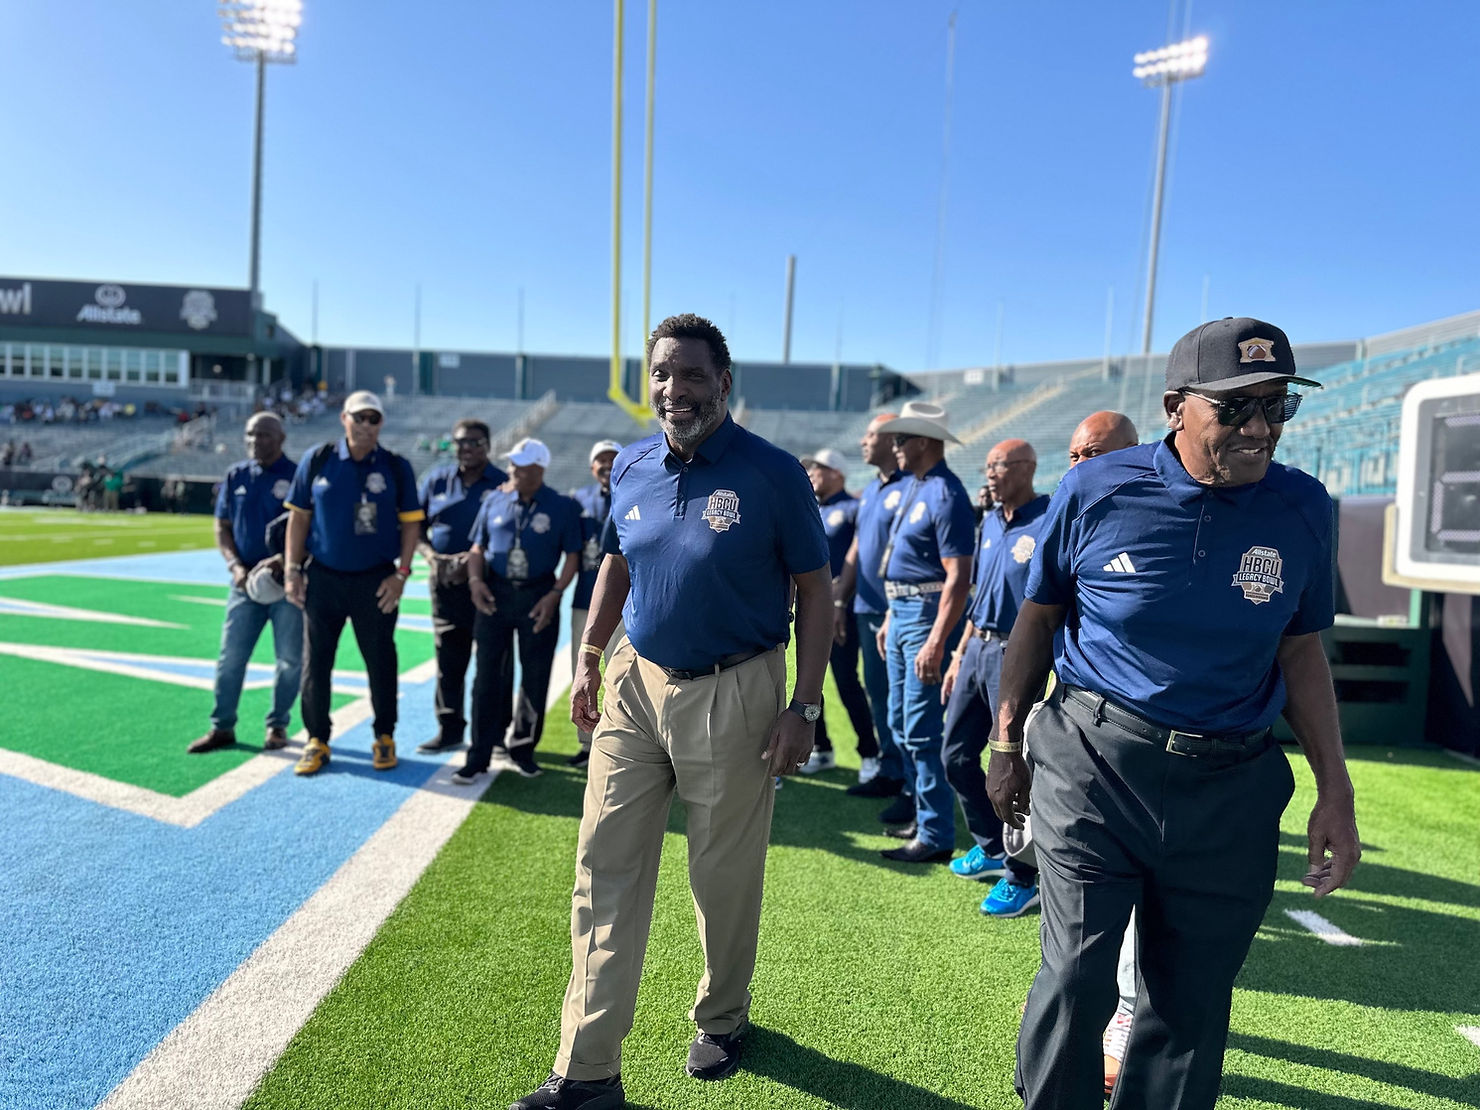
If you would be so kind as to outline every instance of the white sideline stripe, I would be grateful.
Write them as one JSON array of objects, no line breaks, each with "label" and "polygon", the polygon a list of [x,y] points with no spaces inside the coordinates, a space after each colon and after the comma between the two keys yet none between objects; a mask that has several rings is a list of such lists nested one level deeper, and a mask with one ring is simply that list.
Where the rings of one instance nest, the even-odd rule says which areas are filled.
[{"label": "white sideline stripe", "polygon": [[168,595],[169,599],[178,601],[224,607],[229,603],[229,599],[225,598],[190,596],[184,595]]},{"label": "white sideline stripe", "polygon": [[[351,858],[189,1016],[157,1045],[99,1105],[97,1110],[158,1110],[186,1106],[194,1110],[239,1110],[321,1002],[358,957],[386,919],[477,803],[485,790],[460,788],[438,776],[414,793]],[[572,674],[568,652],[556,651],[546,711],[559,702]],[[491,770],[489,786],[501,772]]]},{"label": "white sideline stripe", "polygon": [[84,621],[89,623],[112,624],[176,630],[185,629],[186,625],[112,613],[0,596],[0,615],[7,615],[49,619]]},{"label": "white sideline stripe", "polygon": [[1364,941],[1345,932],[1319,914],[1309,910],[1287,910],[1286,914],[1326,943],[1337,946],[1362,946]]},{"label": "white sideline stripe", "polygon": [[1480,1027],[1472,1026],[1456,1026],[1456,1031],[1463,1037],[1471,1042],[1478,1048],[1480,1048]]}]

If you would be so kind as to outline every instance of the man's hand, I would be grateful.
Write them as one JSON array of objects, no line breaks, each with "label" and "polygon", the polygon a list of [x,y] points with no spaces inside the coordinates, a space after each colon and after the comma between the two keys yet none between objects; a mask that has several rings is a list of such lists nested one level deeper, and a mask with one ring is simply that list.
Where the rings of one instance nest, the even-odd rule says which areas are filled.
[{"label": "man's hand", "polygon": [[376,597],[378,607],[382,613],[388,614],[397,610],[404,588],[405,580],[397,573],[393,573],[382,581],[377,588]]},{"label": "man's hand", "polygon": [[889,616],[886,614],[884,621],[880,624],[875,637],[875,645],[878,656],[882,659],[887,660],[887,637],[889,622]]},{"label": "man's hand", "polygon": [[1013,753],[990,751],[986,779],[987,794],[997,816],[1007,825],[1018,830],[1023,827],[1023,816],[1030,814],[1030,796],[1031,778],[1025,759],[1021,752]]},{"label": "man's hand", "polygon": [[785,708],[773,725],[768,745],[762,757],[768,761],[770,775],[794,775],[807,761],[812,751],[815,725],[806,721],[798,714]]},{"label": "man's hand", "polygon": [[917,654],[914,663],[915,676],[924,684],[931,685],[941,681],[941,667],[944,657],[944,644],[928,639]]},{"label": "man's hand", "polygon": [[306,579],[302,570],[288,570],[285,575],[285,596],[290,603],[301,609],[305,607],[306,595]]},{"label": "man's hand", "polygon": [[496,610],[496,604],[491,591],[486,582],[481,578],[472,578],[469,583],[471,598],[477,611],[485,615],[492,615]]},{"label": "man's hand", "polygon": [[1310,869],[1301,882],[1313,888],[1314,897],[1322,897],[1345,885],[1361,856],[1361,849],[1355,821],[1352,795],[1348,793],[1334,801],[1319,795],[1308,822],[1309,859]]},{"label": "man's hand", "polygon": [[249,574],[250,570],[243,562],[237,562],[231,566],[230,571],[232,586],[239,589],[244,587]]},{"label": "man's hand", "polygon": [[953,654],[950,663],[942,681],[941,701],[943,705],[947,704],[951,696],[958,678],[963,656]]},{"label": "man's hand", "polygon": [[561,600],[561,596],[558,592],[550,591],[532,606],[529,614],[533,622],[532,631],[536,633],[542,632],[558,615]]},{"label": "man's hand", "polygon": [[834,606],[833,614],[833,639],[835,644],[842,646],[847,643],[847,609]]},{"label": "man's hand", "polygon": [[579,730],[589,733],[594,731],[602,715],[597,701],[601,678],[597,658],[582,651],[572,684],[570,704],[570,718]]}]

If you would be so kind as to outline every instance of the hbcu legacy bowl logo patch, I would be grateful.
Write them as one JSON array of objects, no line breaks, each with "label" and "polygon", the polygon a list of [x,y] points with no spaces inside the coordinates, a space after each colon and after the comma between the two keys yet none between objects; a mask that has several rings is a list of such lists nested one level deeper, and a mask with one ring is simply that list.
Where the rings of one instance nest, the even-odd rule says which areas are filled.
[{"label": "hbcu legacy bowl logo patch", "polygon": [[1282,558],[1277,550],[1269,547],[1254,546],[1242,555],[1237,573],[1233,577],[1231,585],[1241,588],[1246,599],[1256,605],[1269,602],[1275,593],[1283,593]]},{"label": "hbcu legacy bowl logo patch", "polygon": [[739,523],[740,519],[738,495],[733,490],[719,489],[710,495],[702,517],[716,533],[723,533],[733,525]]}]

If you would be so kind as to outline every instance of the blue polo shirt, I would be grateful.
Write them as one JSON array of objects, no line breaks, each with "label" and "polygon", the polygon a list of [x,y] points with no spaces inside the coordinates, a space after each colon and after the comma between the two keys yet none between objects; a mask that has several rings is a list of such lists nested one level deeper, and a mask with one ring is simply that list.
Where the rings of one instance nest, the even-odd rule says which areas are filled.
[{"label": "blue polo shirt", "polygon": [[572,601],[573,609],[588,609],[599,571],[602,555],[603,532],[610,513],[611,500],[610,491],[603,491],[599,481],[573,491],[569,494],[581,507],[582,562]]},{"label": "blue polo shirt", "polygon": [[[414,473],[409,461],[378,446],[361,461],[354,460],[343,438],[328,455],[309,490],[309,471],[318,448],[305,453],[300,460],[285,502],[289,508],[314,514],[307,545],[310,556],[332,569],[351,574],[398,562],[401,550],[401,523],[422,521]],[[375,532],[367,535],[356,534],[357,506],[363,503],[375,504]]]},{"label": "blue polo shirt", "polygon": [[500,577],[506,577],[508,553],[513,547],[516,530],[529,566],[524,581],[531,582],[556,573],[562,554],[581,551],[580,505],[572,499],[542,485],[528,502],[521,502],[517,492],[509,488],[498,488],[483,501],[470,534],[472,544],[479,547],[489,568]]},{"label": "blue polo shirt", "polygon": [[1049,495],[1041,495],[1015,509],[1012,520],[1007,520],[999,504],[984,515],[973,572],[974,593],[966,616],[977,629],[990,629],[1006,636],[1010,633],[1026,589],[1033,554],[1043,527],[1050,500]]},{"label": "blue polo shirt", "polygon": [[815,496],[799,460],[736,424],[728,416],[686,462],[671,452],[662,433],[624,447],[613,466],[611,525],[607,530],[607,552],[623,554],[629,565],[631,588],[623,611],[627,633],[638,654],[661,666],[691,670],[708,668],[726,656],[773,647],[788,640],[790,579],[828,566],[828,548]]},{"label": "blue polo shirt", "polygon": [[886,612],[888,607],[879,566],[894,518],[903,499],[904,489],[903,480],[909,477],[904,471],[897,470],[886,477],[877,477],[866,486],[860,495],[855,525],[858,544],[856,587],[853,608],[857,614],[880,614]]},{"label": "blue polo shirt", "polygon": [[508,479],[507,473],[490,463],[486,464],[481,476],[469,487],[464,484],[457,463],[450,463],[434,468],[424,476],[419,492],[419,502],[428,522],[428,540],[435,551],[441,554],[453,554],[469,550],[472,544],[470,532],[483,500]]},{"label": "blue polo shirt", "polygon": [[1060,680],[1092,690],[1161,725],[1196,732],[1249,732],[1271,724],[1285,705],[1285,687],[1275,655],[1283,637],[1317,632],[1334,624],[1332,502],[1323,485],[1305,473],[1273,462],[1261,482],[1219,489],[1193,481],[1167,440],[1088,459],[1068,471],[1054,494],[1030,571],[1027,598],[1043,604],[1069,607],[1056,669]]},{"label": "blue polo shirt", "polygon": [[971,557],[975,544],[976,521],[970,497],[959,479],[942,460],[929,470],[922,480],[908,474],[904,480],[904,493],[899,512],[891,524],[893,546],[885,576],[886,581],[909,583],[941,582],[945,576],[942,559],[949,557]]},{"label": "blue polo shirt", "polygon": [[819,506],[829,550],[830,570],[833,577],[837,577],[841,571],[847,553],[855,533],[859,502],[844,490],[840,490],[819,504]]},{"label": "blue polo shirt", "polygon": [[266,468],[251,460],[240,461],[230,469],[220,488],[215,507],[215,518],[231,521],[233,538],[241,560],[248,568],[270,556],[265,536],[268,523],[280,515],[297,465],[285,455]]}]

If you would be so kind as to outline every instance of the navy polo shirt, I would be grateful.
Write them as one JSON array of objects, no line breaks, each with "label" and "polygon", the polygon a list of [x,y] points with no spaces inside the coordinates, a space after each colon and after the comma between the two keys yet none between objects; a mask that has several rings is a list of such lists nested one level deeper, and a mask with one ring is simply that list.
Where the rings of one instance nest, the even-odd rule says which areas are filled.
[{"label": "navy polo shirt", "polygon": [[[348,573],[364,571],[399,561],[401,549],[401,523],[423,520],[411,462],[378,446],[361,461],[354,460],[343,438],[325,459],[321,471],[309,489],[309,471],[317,448],[302,455],[285,502],[289,508],[313,513],[307,552],[330,569]],[[374,534],[356,535],[357,505],[373,502],[376,506]]]},{"label": "navy polo shirt", "polygon": [[840,490],[819,504],[819,506],[829,550],[830,570],[833,577],[837,577],[841,571],[847,553],[855,533],[859,502],[844,490]]},{"label": "navy polo shirt", "polygon": [[523,581],[531,581],[555,574],[562,554],[581,551],[580,505],[572,499],[542,485],[528,502],[521,502],[518,493],[510,488],[498,488],[484,500],[470,532],[471,543],[479,547],[489,568],[500,577],[506,576],[508,552],[513,548],[516,529],[528,563],[527,573]]},{"label": "navy polo shirt", "polygon": [[472,544],[470,533],[482,502],[509,478],[506,473],[490,463],[486,464],[481,476],[470,486],[463,484],[458,464],[450,463],[434,468],[424,476],[419,493],[419,502],[428,522],[428,540],[435,551],[441,554],[452,554],[468,551]]},{"label": "navy polo shirt", "polygon": [[970,497],[961,482],[942,460],[930,469],[922,480],[908,474],[904,480],[904,493],[898,516],[891,523],[893,546],[885,577],[887,581],[910,583],[941,582],[945,576],[942,559],[949,557],[971,557],[975,544],[976,520]]},{"label": "navy polo shirt", "polygon": [[660,666],[688,670],[706,669],[727,656],[771,648],[788,640],[790,579],[828,566],[828,548],[819,509],[807,475],[796,458],[735,424],[728,416],[686,462],[671,452],[662,433],[630,444],[619,455],[613,467],[611,525],[607,530],[607,552],[622,554],[628,562],[631,586],[624,610],[627,633],[637,653]]},{"label": "navy polo shirt", "polygon": [[886,477],[877,477],[866,486],[860,495],[855,525],[858,544],[856,586],[853,608],[856,613],[878,614],[886,612],[888,607],[879,566],[893,522],[904,496],[903,480],[909,477],[905,472],[897,470]]},{"label": "navy polo shirt", "polygon": [[1094,691],[1161,725],[1196,732],[1242,732],[1270,725],[1285,706],[1285,689],[1276,654],[1283,637],[1317,632],[1334,624],[1332,502],[1323,485],[1305,473],[1273,462],[1260,483],[1220,488],[1198,484],[1187,473],[1168,440],[1092,458],[1069,470],[1054,494],[1030,571],[1027,598],[1043,604],[1069,607],[1056,667],[1060,680]]},{"label": "navy polo shirt", "polygon": [[602,556],[603,532],[610,513],[611,496],[609,491],[604,491],[598,481],[573,491],[570,495],[581,507],[582,562],[572,602],[573,609],[588,609],[598,575]]},{"label": "navy polo shirt", "polygon": [[1033,554],[1043,527],[1050,500],[1049,495],[1041,495],[1015,509],[1012,520],[1007,520],[999,504],[984,515],[973,572],[974,595],[966,615],[976,629],[990,629],[1005,636],[1010,633],[1026,589]]},{"label": "navy polo shirt", "polygon": [[285,455],[266,468],[251,460],[239,462],[230,469],[220,488],[215,507],[215,518],[231,521],[233,538],[241,560],[248,568],[270,556],[265,536],[268,523],[280,515],[297,465]]}]

